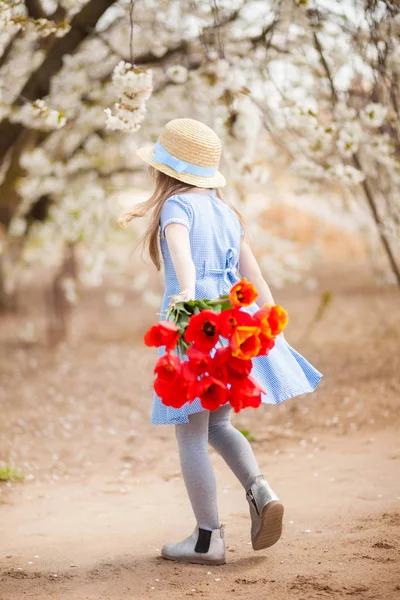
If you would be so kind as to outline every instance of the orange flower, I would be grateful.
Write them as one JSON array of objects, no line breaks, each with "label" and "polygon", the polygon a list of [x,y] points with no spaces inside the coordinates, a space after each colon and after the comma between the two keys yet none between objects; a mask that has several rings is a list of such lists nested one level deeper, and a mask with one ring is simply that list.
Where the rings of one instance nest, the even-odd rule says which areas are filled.
[{"label": "orange flower", "polygon": [[285,309],[278,305],[271,306],[266,303],[262,308],[255,313],[254,316],[260,323],[260,327],[263,334],[268,337],[272,338],[280,334],[286,326],[288,321],[288,315]]},{"label": "orange flower", "polygon": [[286,326],[288,322],[288,314],[285,309],[278,305],[271,306],[270,312],[268,316],[268,321],[271,331],[272,336],[276,336],[280,334]]},{"label": "orange flower", "polygon": [[267,337],[271,337],[271,330],[268,318],[270,314],[271,310],[271,306],[265,304],[262,308],[257,311],[253,316],[260,322],[260,328],[262,333]]},{"label": "orange flower", "polygon": [[257,291],[253,285],[244,278],[234,285],[231,289],[229,295],[229,299],[232,306],[240,306],[242,307],[251,305],[256,299],[258,295]]},{"label": "orange flower", "polygon": [[256,326],[237,326],[230,340],[230,345],[232,352],[232,356],[241,359],[250,359],[258,355],[261,347],[261,342],[259,336],[260,332],[260,328]]}]

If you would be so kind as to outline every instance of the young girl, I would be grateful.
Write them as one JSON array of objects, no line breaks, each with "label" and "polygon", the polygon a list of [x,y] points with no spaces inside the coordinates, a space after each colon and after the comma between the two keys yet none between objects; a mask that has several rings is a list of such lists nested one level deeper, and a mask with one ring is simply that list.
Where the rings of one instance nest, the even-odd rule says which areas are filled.
[{"label": "young girl", "polygon": [[[165,319],[168,306],[177,301],[204,298],[214,298],[228,293],[233,284],[245,276],[258,290],[258,305],[275,303],[245,236],[243,217],[223,200],[217,190],[225,185],[225,179],[218,169],[222,145],[217,135],[206,124],[190,119],[175,119],[166,125],[153,149],[140,149],[137,154],[155,170],[156,190],[150,199],[136,207],[122,218],[122,224],[151,212],[151,221],[144,239],[156,268],[160,270],[160,243],[165,272],[165,290],[161,310],[161,320]],[[166,544],[162,550],[162,557],[171,560],[215,565],[225,563],[224,529],[219,520],[214,472],[208,454],[208,442],[220,454],[243,485],[250,508],[252,545],[255,550],[265,549],[279,540],[282,530],[283,506],[261,473],[249,442],[230,422],[231,408],[228,404],[213,412],[203,409],[198,398],[179,409],[167,408],[155,394],[153,403],[152,424],[175,424],[182,473],[196,520],[196,526],[192,534],[182,542]],[[263,403],[272,404],[315,390],[322,375],[286,342],[281,334],[269,355],[253,359],[252,376],[268,391],[262,398]],[[260,307],[254,303],[248,310],[253,313]],[[158,351],[160,357],[164,352],[163,348]]]}]

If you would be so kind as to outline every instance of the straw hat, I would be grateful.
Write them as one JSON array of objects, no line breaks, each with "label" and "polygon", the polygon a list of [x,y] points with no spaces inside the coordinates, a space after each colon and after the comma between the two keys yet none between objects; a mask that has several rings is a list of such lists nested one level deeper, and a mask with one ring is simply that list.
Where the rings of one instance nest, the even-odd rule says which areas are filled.
[{"label": "straw hat", "polygon": [[153,148],[141,148],[136,152],[142,160],[162,172],[180,181],[194,186],[206,188],[215,188],[225,186],[226,182],[224,177],[218,170],[221,153],[221,141],[214,131],[203,123],[192,119],[183,118],[170,121],[165,126]]}]

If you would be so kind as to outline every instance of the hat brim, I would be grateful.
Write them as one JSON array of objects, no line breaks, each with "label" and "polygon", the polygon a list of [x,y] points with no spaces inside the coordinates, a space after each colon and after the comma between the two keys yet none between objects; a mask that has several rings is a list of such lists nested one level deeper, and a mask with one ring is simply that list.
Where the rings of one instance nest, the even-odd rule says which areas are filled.
[{"label": "hat brim", "polygon": [[152,148],[140,148],[135,153],[145,162],[161,172],[183,182],[197,187],[210,188],[215,188],[224,187],[226,183],[225,177],[218,171],[213,177],[202,177],[183,172],[179,173],[168,166],[153,160],[153,156],[154,152]]}]

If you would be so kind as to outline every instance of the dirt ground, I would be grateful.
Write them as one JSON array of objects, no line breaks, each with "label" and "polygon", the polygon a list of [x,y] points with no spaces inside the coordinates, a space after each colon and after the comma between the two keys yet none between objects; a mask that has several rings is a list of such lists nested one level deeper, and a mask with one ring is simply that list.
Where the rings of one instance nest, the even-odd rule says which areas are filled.
[{"label": "dirt ground", "polygon": [[[139,309],[132,294],[122,307],[108,308],[101,293],[88,295],[73,315],[69,341],[56,349],[47,348],[40,335],[37,343],[21,343],[14,335],[22,322],[35,317],[40,332],[46,318],[41,314],[31,317],[36,291],[26,292],[21,315],[0,320],[0,411],[0,459],[23,469],[25,482],[0,484],[0,600],[73,600],[161,599],[178,600],[189,597],[214,600],[260,598],[304,600],[330,598],[383,599],[400,598],[400,352],[400,297],[397,289],[377,287],[354,271],[323,277],[314,291],[293,287],[275,296],[291,313],[286,339],[325,374],[316,393],[273,406],[244,411],[233,418],[237,428],[250,430],[260,467],[285,503],[284,535],[280,542],[268,550],[255,553],[251,548],[248,509],[243,490],[218,455],[212,454],[218,480],[221,518],[226,527],[228,565],[212,568],[166,562],[158,556],[164,542],[182,539],[192,531],[194,522],[179,471],[173,428],[150,425],[152,350],[142,347],[142,334],[155,317],[156,309]],[[311,328],[324,290],[332,291],[332,301],[319,320]]]}]

